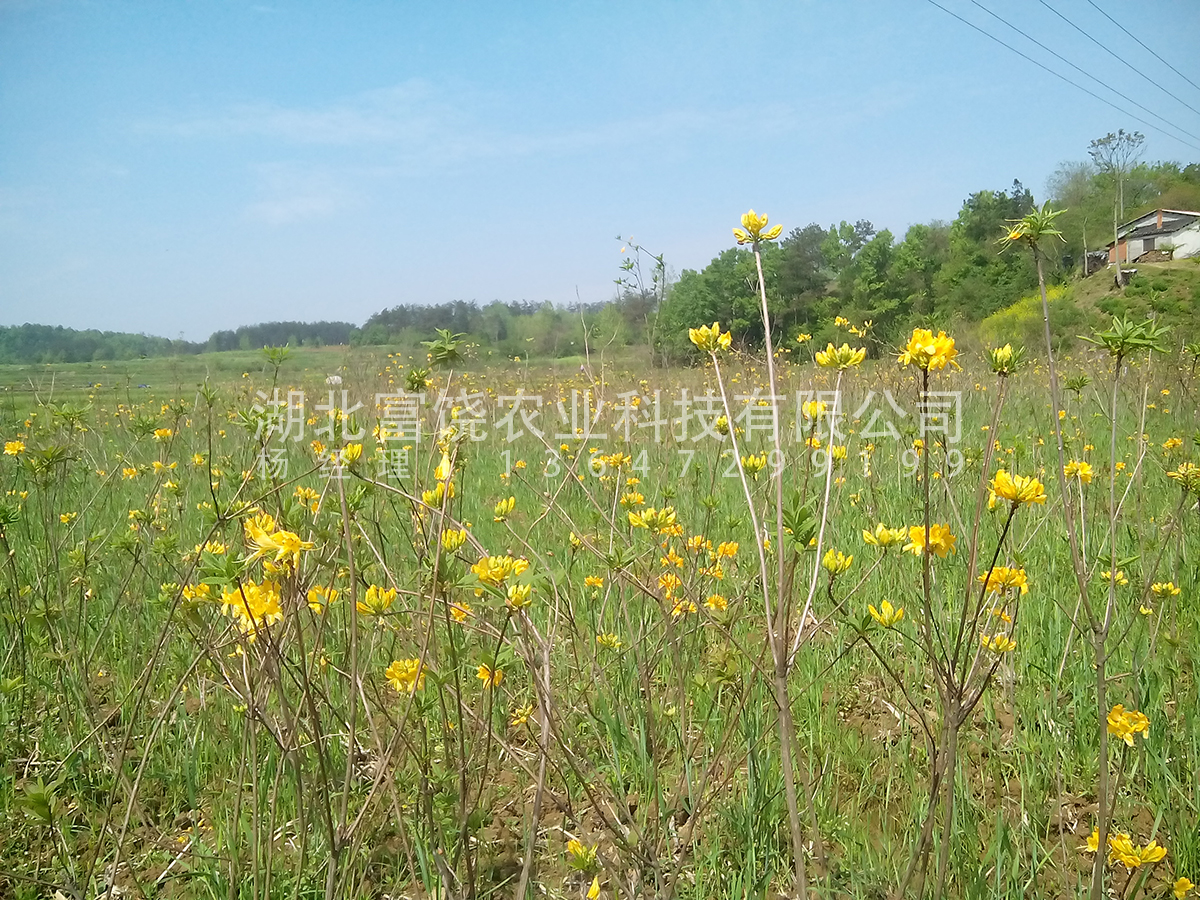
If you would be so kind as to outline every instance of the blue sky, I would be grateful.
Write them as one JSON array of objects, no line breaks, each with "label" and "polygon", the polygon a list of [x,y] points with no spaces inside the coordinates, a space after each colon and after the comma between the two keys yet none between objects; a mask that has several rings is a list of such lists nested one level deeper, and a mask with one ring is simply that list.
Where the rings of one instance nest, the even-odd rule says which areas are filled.
[{"label": "blue sky", "polygon": [[[1039,196],[1059,161],[1086,158],[1087,141],[1121,127],[1145,131],[1147,158],[1200,161],[1200,138],[1173,139],[1051,77],[924,0],[850,0],[794,2],[476,3],[106,2],[3,0],[0,4],[0,325],[33,322],[204,338],[213,330],[278,319],[341,319],[357,322],[393,304],[467,300],[598,301],[612,296],[622,234],[666,256],[671,269],[698,268],[731,243],[730,229],[751,205],[789,228],[865,218],[900,235],[913,222],[953,218],[968,193],[1021,180]],[[1134,75],[1035,1],[939,0],[942,5],[1073,78],[1084,78],[984,13],[985,6],[1186,131],[1200,135],[1200,115]],[[1189,0],[1096,3],[1199,85],[1200,5]],[[1080,0],[1045,1],[1198,109],[1200,93]]]}]

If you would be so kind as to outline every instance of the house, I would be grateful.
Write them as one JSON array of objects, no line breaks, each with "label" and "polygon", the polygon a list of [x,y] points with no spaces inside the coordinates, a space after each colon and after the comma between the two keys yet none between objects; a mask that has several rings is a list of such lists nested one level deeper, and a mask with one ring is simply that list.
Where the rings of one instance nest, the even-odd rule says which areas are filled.
[{"label": "house", "polygon": [[[1200,255],[1200,212],[1177,210],[1159,209],[1148,213],[1121,226],[1117,233],[1118,241],[1108,243],[1108,260],[1111,265],[1119,257],[1122,263],[1136,261],[1147,254],[1154,253],[1164,259],[1170,258],[1181,259]],[[1163,252],[1173,247],[1173,255]]]}]

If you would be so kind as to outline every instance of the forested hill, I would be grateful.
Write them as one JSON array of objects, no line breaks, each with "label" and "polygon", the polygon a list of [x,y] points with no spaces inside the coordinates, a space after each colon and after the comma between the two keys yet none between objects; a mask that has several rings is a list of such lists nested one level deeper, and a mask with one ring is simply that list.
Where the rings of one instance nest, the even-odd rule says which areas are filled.
[{"label": "forested hill", "polygon": [[[485,305],[463,300],[433,305],[411,302],[381,310],[360,326],[343,322],[275,322],[215,332],[203,343],[141,335],[36,325],[0,327],[0,364],[90,361],[256,348],[268,345],[391,345],[414,350],[438,328],[464,334],[487,353],[512,356],[565,356],[581,354],[585,338],[594,346],[652,345],[662,358],[689,356],[687,328],[718,320],[745,346],[762,344],[754,259],[748,249],[730,246],[701,270],[686,270],[671,284],[663,261],[635,245],[628,245],[613,301],[588,305],[495,301]],[[835,316],[871,325],[873,343],[883,347],[914,324],[943,325],[998,320],[1037,284],[1034,267],[1027,252],[1000,253],[997,241],[1007,221],[1025,215],[1035,205],[1032,193],[1016,180],[1008,189],[977,191],[966,198],[952,220],[913,224],[901,237],[864,219],[798,227],[763,251],[763,267],[773,326],[785,342],[807,333],[818,345],[842,335],[832,324]],[[1117,179],[1093,154],[1093,162],[1063,163],[1047,185],[1050,203],[1066,211],[1055,221],[1064,239],[1048,262],[1051,282],[1066,286],[1079,275],[1085,250],[1101,250],[1112,237],[1114,216],[1124,222],[1155,207],[1200,210],[1200,164],[1155,163],[1132,166]]]}]

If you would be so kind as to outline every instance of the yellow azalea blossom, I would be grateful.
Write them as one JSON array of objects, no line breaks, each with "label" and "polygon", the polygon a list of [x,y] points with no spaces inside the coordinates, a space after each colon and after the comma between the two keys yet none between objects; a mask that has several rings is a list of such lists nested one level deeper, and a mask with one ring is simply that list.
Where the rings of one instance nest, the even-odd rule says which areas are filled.
[{"label": "yellow azalea blossom", "polygon": [[472,615],[473,611],[469,604],[461,601],[450,605],[450,613],[454,622],[461,625],[467,621]]},{"label": "yellow azalea blossom", "polygon": [[185,585],[182,589],[182,597],[187,601],[208,600],[213,599],[213,590],[210,584],[202,582],[195,585]]},{"label": "yellow azalea blossom", "polygon": [[734,228],[733,233],[739,245],[750,243],[756,244],[762,241],[774,241],[782,232],[782,226],[778,224],[765,231],[769,217],[765,214],[758,216],[753,209],[741,216],[742,228]]},{"label": "yellow azalea blossom", "polygon": [[1196,885],[1186,877],[1181,875],[1173,884],[1172,889],[1173,893],[1176,900],[1183,900],[1186,896]]},{"label": "yellow azalea blossom", "polygon": [[604,584],[604,578],[601,576],[588,575],[584,579],[585,586],[592,588],[602,588]]},{"label": "yellow azalea blossom", "polygon": [[1173,582],[1159,582],[1152,584],[1152,592],[1157,596],[1163,598],[1173,596],[1178,596],[1181,592],[1179,587],[1175,586]]},{"label": "yellow azalea blossom", "polygon": [[124,467],[122,470],[122,475],[124,479],[132,479],[138,475],[138,469],[133,467]]},{"label": "yellow azalea blossom", "polygon": [[59,514],[60,523],[65,524],[71,524],[77,517],[79,513],[73,512]]},{"label": "yellow azalea blossom", "polygon": [[599,876],[595,875],[586,895],[586,900],[597,900],[600,893],[600,887]]},{"label": "yellow azalea blossom", "polygon": [[621,506],[627,509],[631,507],[639,506],[645,504],[645,498],[643,494],[635,490],[627,492],[621,496],[619,502]]},{"label": "yellow azalea blossom", "polygon": [[1153,840],[1143,847],[1138,847],[1134,845],[1129,835],[1125,833],[1120,833],[1109,837],[1109,863],[1120,862],[1128,871],[1145,865],[1152,865],[1162,860],[1167,854],[1166,848],[1159,845]]},{"label": "yellow azalea blossom", "polygon": [[706,598],[705,603],[707,608],[714,612],[726,611],[728,604],[728,600],[720,594],[714,593]]},{"label": "yellow azalea blossom", "polygon": [[913,366],[924,371],[935,371],[944,369],[948,365],[952,365],[956,368],[961,368],[955,360],[957,353],[954,339],[948,336],[942,331],[935,337],[929,329],[916,328],[913,332],[907,344],[899,355],[899,361],[902,366]]},{"label": "yellow azalea blossom", "polygon": [[265,579],[260,585],[249,580],[224,591],[221,600],[223,614],[234,619],[239,630],[252,642],[259,630],[282,620],[283,614],[278,583]]},{"label": "yellow azalea blossom", "polygon": [[385,677],[395,690],[400,693],[413,693],[417,690],[423,689],[426,675],[426,669],[419,659],[394,660],[385,671]]},{"label": "yellow azalea blossom", "polygon": [[311,611],[316,614],[322,614],[327,607],[336,601],[339,591],[331,587],[316,585],[307,591],[307,602]]},{"label": "yellow azalea blossom", "polygon": [[949,554],[956,554],[956,537],[950,531],[949,524],[931,524],[927,541],[925,531],[922,526],[909,526],[909,542],[903,549],[918,556],[930,549],[940,558],[944,558]]},{"label": "yellow azalea blossom", "polygon": [[506,601],[508,606],[514,609],[520,609],[528,606],[531,602],[531,596],[532,586],[528,584],[513,584],[508,587]]},{"label": "yellow azalea blossom", "polygon": [[630,526],[644,528],[659,534],[674,532],[676,524],[676,513],[673,507],[665,507],[660,510],[649,507],[639,513],[633,512],[627,513]]},{"label": "yellow azalea blossom", "polygon": [[830,575],[835,577],[844,573],[849,569],[853,561],[853,555],[848,556],[841,552],[831,549],[827,551],[822,560],[822,566]]},{"label": "yellow azalea blossom", "polygon": [[689,329],[688,333],[690,341],[700,350],[711,353],[729,349],[732,340],[730,332],[721,333],[719,322],[714,321],[713,325]]},{"label": "yellow azalea blossom", "polygon": [[806,343],[812,340],[812,335],[807,333],[800,333],[796,339],[797,343],[802,344]]},{"label": "yellow azalea blossom", "polygon": [[985,634],[981,635],[982,646],[986,649],[998,654],[1013,651],[1016,647],[1016,642],[1006,635],[1001,633],[990,636]]},{"label": "yellow azalea blossom", "polygon": [[738,553],[739,547],[738,542],[721,542],[718,546],[716,553],[718,558],[734,559]]},{"label": "yellow azalea blossom", "polygon": [[516,559],[507,555],[502,557],[488,556],[483,557],[470,569],[478,578],[481,583],[494,588],[500,588],[509,577],[518,577],[528,569],[529,563],[524,559]]},{"label": "yellow azalea blossom", "polygon": [[695,603],[684,598],[677,601],[671,611],[672,618],[679,618],[688,614],[697,612],[697,607]]},{"label": "yellow azalea blossom", "polygon": [[999,594],[1011,589],[1019,589],[1022,595],[1027,594],[1029,589],[1025,570],[1021,568],[1011,568],[1003,566],[997,566],[989,573],[985,573],[979,577],[980,584],[986,584],[987,592]]},{"label": "yellow azalea blossom", "polygon": [[1142,733],[1143,739],[1148,738],[1149,720],[1143,713],[1137,711],[1126,711],[1123,705],[1117,703],[1107,716],[1107,731],[1125,742],[1130,747],[1134,746],[1134,734]]},{"label": "yellow azalea blossom", "polygon": [[873,532],[863,529],[863,538],[865,543],[872,546],[876,546],[886,550],[889,547],[903,542],[906,537],[906,530],[902,528],[890,529],[880,521]]},{"label": "yellow azalea blossom", "polygon": [[826,414],[828,407],[825,402],[817,400],[812,400],[804,403],[802,407],[802,412],[805,418],[813,420],[822,418]]},{"label": "yellow azalea blossom", "polygon": [[157,441],[162,442],[170,439],[174,433],[172,429],[168,428],[160,428],[154,430],[154,436]]},{"label": "yellow azalea blossom", "polygon": [[1124,570],[1117,570],[1115,577],[1110,570],[1104,570],[1100,575],[1101,580],[1107,583],[1114,583],[1119,586],[1123,586],[1128,584],[1128,578]]},{"label": "yellow azalea blossom", "polygon": [[753,478],[757,479],[758,475],[766,468],[768,460],[767,454],[764,452],[757,455],[753,454],[746,455],[741,457],[742,466],[745,472]]},{"label": "yellow azalea blossom", "polygon": [[904,607],[896,608],[887,600],[883,600],[879,609],[872,605],[868,605],[868,612],[875,621],[885,628],[891,628],[903,619],[904,615]]},{"label": "yellow azalea blossom", "polygon": [[494,505],[494,512],[493,521],[499,523],[506,521],[507,517],[515,510],[515,496],[510,496],[509,498],[501,500]]},{"label": "yellow azalea blossom", "polygon": [[1094,828],[1092,833],[1087,839],[1085,845],[1080,849],[1084,852],[1097,853],[1099,848],[1099,833],[1098,828]]},{"label": "yellow azalea blossom", "polygon": [[483,684],[484,688],[493,688],[498,686],[502,681],[504,676],[502,670],[498,668],[493,668],[485,664],[480,664],[477,671],[477,677]]},{"label": "yellow azalea blossom", "polygon": [[674,593],[682,584],[681,579],[673,573],[667,572],[660,576],[658,580],[658,586],[663,591],[665,596],[671,597]]},{"label": "yellow azalea blossom", "polygon": [[866,348],[853,349],[846,342],[839,348],[835,348],[833,344],[829,343],[825,351],[818,351],[815,355],[815,361],[821,368],[832,368],[843,370],[855,367],[862,363],[866,355]]},{"label": "yellow azalea blossom", "polygon": [[277,565],[289,564],[294,568],[298,565],[301,552],[313,549],[314,544],[300,539],[298,535],[284,530],[275,530],[275,522],[267,513],[245,520],[243,527],[247,542],[255,548],[248,560],[252,561],[274,553],[274,558],[270,561]]},{"label": "yellow azalea blossom", "polygon": [[510,719],[509,726],[515,728],[526,725],[533,712],[533,707],[531,703],[523,706],[515,708]]},{"label": "yellow azalea blossom", "polygon": [[368,586],[365,596],[355,604],[360,613],[367,615],[379,615],[387,611],[396,599],[397,591],[393,588],[386,588],[373,584]]},{"label": "yellow azalea blossom", "polygon": [[613,633],[610,632],[598,634],[596,639],[598,644],[607,649],[618,650],[622,647],[622,643],[619,637]]},{"label": "yellow azalea blossom", "polygon": [[441,534],[441,541],[443,549],[449,553],[454,553],[462,547],[467,541],[467,533],[465,529],[444,529]]},{"label": "yellow azalea blossom", "polygon": [[1064,474],[1067,479],[1076,478],[1083,484],[1090,484],[1093,478],[1093,469],[1091,465],[1084,461],[1071,460],[1064,467]]},{"label": "yellow azalea blossom", "polygon": [[991,484],[991,491],[999,498],[1011,501],[1015,505],[1030,503],[1044,504],[1046,500],[1046,494],[1043,484],[1037,479],[1031,476],[1012,476],[1004,469],[999,469],[996,474]]},{"label": "yellow azalea blossom", "polygon": [[434,472],[435,479],[440,482],[445,482],[449,481],[453,474],[453,468],[449,453],[444,451],[440,461]]},{"label": "yellow azalea blossom", "polygon": [[4,448],[4,454],[15,457],[26,451],[26,446],[23,441],[18,440],[5,441]]}]

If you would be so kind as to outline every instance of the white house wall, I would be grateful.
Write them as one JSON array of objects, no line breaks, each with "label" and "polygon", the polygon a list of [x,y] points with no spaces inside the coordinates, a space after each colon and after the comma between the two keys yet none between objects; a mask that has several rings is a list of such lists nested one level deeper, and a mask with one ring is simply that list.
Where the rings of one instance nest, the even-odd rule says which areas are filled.
[{"label": "white house wall", "polygon": [[1200,223],[1194,223],[1193,225],[1174,234],[1160,239],[1156,243],[1156,248],[1161,250],[1163,245],[1170,244],[1175,247],[1174,258],[1179,259],[1200,256]]}]

